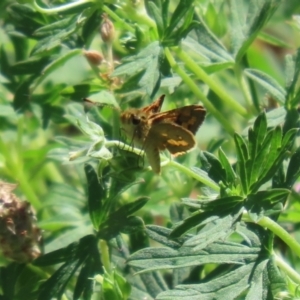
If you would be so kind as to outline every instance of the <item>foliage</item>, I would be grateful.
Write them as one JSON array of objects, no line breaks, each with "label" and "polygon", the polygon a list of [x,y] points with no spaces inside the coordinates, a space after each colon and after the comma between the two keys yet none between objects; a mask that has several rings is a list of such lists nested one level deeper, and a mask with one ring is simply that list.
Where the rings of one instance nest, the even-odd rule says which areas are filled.
[{"label": "foliage", "polygon": [[[0,271],[1,299],[56,299],[192,299],[299,299],[299,265],[300,247],[298,243],[300,152],[298,133],[300,88],[299,11],[299,1],[262,0],[200,1],[194,0],[172,1],[167,0],[103,2],[94,0],[54,1],[47,6],[34,0],[5,0],[0,5],[1,22],[0,87],[0,177],[19,184],[19,193],[35,207],[40,228],[44,230],[44,254],[28,265],[7,261],[4,252]],[[143,152],[122,140],[119,121],[120,108],[145,106],[162,93],[167,94],[165,110],[201,101],[209,113],[196,138],[204,152],[197,149],[175,160],[162,153],[162,176],[153,174],[144,159]],[[102,108],[89,107],[90,102],[98,104]]]}]

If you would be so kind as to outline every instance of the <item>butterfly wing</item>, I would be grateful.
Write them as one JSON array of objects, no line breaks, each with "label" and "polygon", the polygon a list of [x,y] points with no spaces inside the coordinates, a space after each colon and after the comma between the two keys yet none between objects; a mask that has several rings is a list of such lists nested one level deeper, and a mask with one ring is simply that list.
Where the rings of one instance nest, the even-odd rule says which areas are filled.
[{"label": "butterfly wing", "polygon": [[143,108],[142,107],[142,112],[148,115],[148,116],[153,114],[156,113],[160,112],[162,106],[164,101],[165,95],[161,95],[160,97],[151,104]]},{"label": "butterfly wing", "polygon": [[206,114],[206,110],[202,106],[198,105],[191,105],[183,107],[164,112],[155,114],[150,117],[152,124],[165,123],[173,123],[178,125],[186,129],[192,133],[195,134],[200,126],[203,122]]},{"label": "butterfly wing", "polygon": [[189,131],[181,126],[173,123],[160,123],[151,127],[149,133],[145,142],[145,149],[150,148],[155,145],[158,150],[163,150],[167,149],[171,154],[175,155],[179,155],[184,153],[194,147],[196,143],[193,134]]}]

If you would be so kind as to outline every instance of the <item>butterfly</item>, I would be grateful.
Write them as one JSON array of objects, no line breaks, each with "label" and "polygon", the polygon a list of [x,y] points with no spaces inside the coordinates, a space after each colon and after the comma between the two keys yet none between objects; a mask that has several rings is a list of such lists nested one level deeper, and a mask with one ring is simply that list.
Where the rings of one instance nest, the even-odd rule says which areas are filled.
[{"label": "butterfly", "polygon": [[196,143],[194,135],[205,119],[206,111],[202,105],[190,105],[163,112],[160,112],[166,95],[162,95],[151,104],[140,109],[131,108],[121,113],[120,118],[122,128],[127,138],[131,139],[134,144],[142,148],[145,152],[147,158],[152,169],[155,173],[160,173],[160,160],[159,151],[168,150],[174,157],[185,153],[196,145]]}]

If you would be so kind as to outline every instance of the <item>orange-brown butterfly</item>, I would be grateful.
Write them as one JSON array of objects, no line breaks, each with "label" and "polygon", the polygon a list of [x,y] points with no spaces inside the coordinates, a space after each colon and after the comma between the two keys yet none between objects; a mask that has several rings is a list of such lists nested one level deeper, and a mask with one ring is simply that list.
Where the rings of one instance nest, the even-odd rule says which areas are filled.
[{"label": "orange-brown butterfly", "polygon": [[160,112],[165,96],[164,94],[150,105],[140,109],[131,108],[121,113],[121,124],[126,136],[133,141],[134,144],[141,147],[145,152],[152,170],[156,173],[160,173],[160,160],[159,151],[167,149],[171,154],[175,156],[183,154],[195,146],[196,143],[194,135],[204,120],[207,111],[201,105],[191,105],[178,108],[164,112]]}]

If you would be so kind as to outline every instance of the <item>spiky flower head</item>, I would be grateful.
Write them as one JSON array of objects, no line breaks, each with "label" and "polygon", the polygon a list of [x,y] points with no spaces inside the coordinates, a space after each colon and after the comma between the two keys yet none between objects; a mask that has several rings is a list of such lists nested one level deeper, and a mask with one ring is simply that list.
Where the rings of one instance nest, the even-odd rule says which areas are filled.
[{"label": "spiky flower head", "polygon": [[20,200],[12,191],[16,188],[16,184],[11,184],[0,181],[0,249],[3,255],[7,258],[15,261],[21,263],[29,262],[38,257],[41,253],[39,246],[41,238],[41,231],[36,224],[36,218],[29,202]]}]

